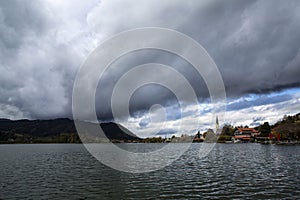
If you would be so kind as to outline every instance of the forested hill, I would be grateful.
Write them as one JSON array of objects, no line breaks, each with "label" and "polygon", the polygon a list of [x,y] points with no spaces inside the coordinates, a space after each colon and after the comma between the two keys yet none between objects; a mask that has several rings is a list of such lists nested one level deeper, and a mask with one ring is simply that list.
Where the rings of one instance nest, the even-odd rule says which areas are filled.
[{"label": "forested hill", "polygon": [[284,116],[282,120],[280,121],[279,121],[271,127],[274,134],[280,134],[282,138],[293,139],[300,139],[300,113],[297,114],[293,116]]},{"label": "forested hill", "polygon": [[[81,142],[76,130],[73,120],[62,118],[63,119],[43,120],[18,120],[0,119],[0,143],[79,143]],[[124,128],[120,129],[116,123],[101,123],[100,125],[103,130],[108,138],[112,141],[123,141],[140,140],[137,136],[132,133]],[[98,124],[91,124],[95,126],[98,126]],[[126,130],[127,134],[122,130]]]}]

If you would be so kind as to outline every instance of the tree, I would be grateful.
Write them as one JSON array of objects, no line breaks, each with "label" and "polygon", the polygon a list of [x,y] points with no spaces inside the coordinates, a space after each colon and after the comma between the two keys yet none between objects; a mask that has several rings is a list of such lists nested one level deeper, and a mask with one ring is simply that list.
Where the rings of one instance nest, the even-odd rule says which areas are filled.
[{"label": "tree", "polygon": [[231,125],[225,125],[222,130],[222,135],[232,136],[235,131],[235,127],[234,129]]},{"label": "tree", "polygon": [[258,130],[261,132],[261,136],[265,137],[269,136],[269,135],[271,132],[271,128],[268,122],[264,122],[264,124],[260,126]]}]

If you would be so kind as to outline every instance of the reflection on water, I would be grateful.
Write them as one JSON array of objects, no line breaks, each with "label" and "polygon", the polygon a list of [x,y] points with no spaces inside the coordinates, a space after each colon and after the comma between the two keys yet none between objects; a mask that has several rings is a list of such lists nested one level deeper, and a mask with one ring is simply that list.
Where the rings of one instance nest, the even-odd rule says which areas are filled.
[{"label": "reflection on water", "polygon": [[[109,168],[100,163],[87,152],[82,145],[74,144],[50,144],[36,145],[0,145],[0,199],[14,199],[18,198],[39,199],[59,199],[63,198],[74,199],[90,198],[107,199],[225,199],[280,199],[287,198],[294,199],[300,197],[299,187],[300,183],[300,167],[299,162],[300,146],[285,146],[250,144],[217,144],[207,157],[200,159],[198,154],[199,144],[192,144],[191,148],[179,159],[169,166],[159,171],[143,174],[132,174],[120,172]],[[124,148],[157,149],[152,146],[162,144],[123,144]]]}]

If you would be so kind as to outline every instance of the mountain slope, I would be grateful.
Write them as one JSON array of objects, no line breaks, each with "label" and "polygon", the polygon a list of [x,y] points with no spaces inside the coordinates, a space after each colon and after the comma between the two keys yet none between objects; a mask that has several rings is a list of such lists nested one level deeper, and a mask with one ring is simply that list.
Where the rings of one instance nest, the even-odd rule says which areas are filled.
[{"label": "mountain slope", "polygon": [[[45,143],[49,142],[78,143],[80,142],[80,138],[78,136],[73,120],[62,118],[64,119],[42,120],[16,120],[16,121],[5,119],[0,119],[0,143]],[[119,125],[115,123],[101,123],[100,125],[103,130],[108,138],[113,141],[121,141],[140,140],[137,136],[132,133]],[[95,123],[83,122],[84,123],[89,123],[89,126],[99,126]]]},{"label": "mountain slope", "polygon": [[281,138],[284,139],[300,139],[300,113],[297,114],[293,116],[284,116],[283,120],[282,120],[278,122],[272,126],[272,133],[276,134],[280,134]]}]

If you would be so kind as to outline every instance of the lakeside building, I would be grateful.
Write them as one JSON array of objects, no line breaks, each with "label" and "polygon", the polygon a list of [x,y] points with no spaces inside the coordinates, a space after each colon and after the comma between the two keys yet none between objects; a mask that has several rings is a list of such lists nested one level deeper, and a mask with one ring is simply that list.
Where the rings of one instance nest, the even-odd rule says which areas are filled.
[{"label": "lakeside building", "polygon": [[195,137],[194,136],[193,142],[203,142],[205,139],[203,135],[204,134],[199,133],[201,132],[199,130],[198,132]]},{"label": "lakeside building", "polygon": [[252,138],[256,137],[260,135],[260,132],[253,128],[239,128],[234,132],[234,136],[232,138],[233,141],[240,141],[247,142],[251,140],[251,138]]}]

